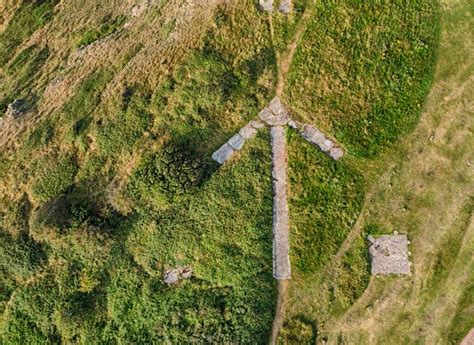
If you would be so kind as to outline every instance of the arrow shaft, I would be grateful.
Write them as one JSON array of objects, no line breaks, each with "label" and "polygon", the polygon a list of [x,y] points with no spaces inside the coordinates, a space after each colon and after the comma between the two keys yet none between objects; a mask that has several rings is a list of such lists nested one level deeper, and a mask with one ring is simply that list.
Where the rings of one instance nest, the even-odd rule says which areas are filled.
[{"label": "arrow shaft", "polygon": [[287,160],[288,162],[286,143],[286,132],[284,126],[271,126],[271,133],[272,159],[272,172],[274,196],[273,211],[273,275],[277,280],[291,279],[291,268],[289,254],[289,211],[287,199]]}]

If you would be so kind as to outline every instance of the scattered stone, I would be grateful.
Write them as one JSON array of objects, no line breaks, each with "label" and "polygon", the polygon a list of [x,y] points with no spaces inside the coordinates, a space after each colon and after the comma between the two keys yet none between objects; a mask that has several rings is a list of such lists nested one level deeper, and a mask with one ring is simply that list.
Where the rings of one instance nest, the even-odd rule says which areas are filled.
[{"label": "scattered stone", "polygon": [[291,13],[291,0],[281,0],[279,8],[279,11],[282,13],[287,14]]},{"label": "scattered stone", "polygon": [[171,285],[177,284],[180,280],[184,279],[188,279],[192,277],[192,268],[188,266],[184,267],[180,267],[175,269],[171,269],[167,270],[164,274],[163,279],[166,284]]},{"label": "scattered stone", "polygon": [[192,277],[192,268],[188,266],[189,267],[183,267],[181,270],[181,277],[185,279],[188,279]]},{"label": "scattered stone", "polygon": [[255,136],[255,135],[257,132],[257,131],[254,126],[253,127],[251,123],[249,123],[240,130],[239,133],[242,138],[246,140],[248,140]]},{"label": "scattered stone", "polygon": [[226,143],[213,153],[212,158],[213,159],[220,164],[224,164],[234,153],[235,152],[231,146]]},{"label": "scattered stone", "polygon": [[172,285],[178,283],[179,279],[179,275],[177,271],[175,270],[170,270],[164,273],[164,282],[169,285]]},{"label": "scattered stone", "polygon": [[381,275],[398,274],[409,275],[411,274],[410,267],[410,263],[408,257],[408,240],[406,235],[383,235],[375,240],[369,248],[369,252],[372,261],[371,270],[372,275]]},{"label": "scattered stone", "polygon": [[235,150],[240,150],[243,146],[245,142],[245,140],[240,134],[236,134],[228,140],[228,144]]},{"label": "scattered stone", "polygon": [[261,9],[264,11],[272,12],[273,10],[273,0],[259,0],[259,4]]}]

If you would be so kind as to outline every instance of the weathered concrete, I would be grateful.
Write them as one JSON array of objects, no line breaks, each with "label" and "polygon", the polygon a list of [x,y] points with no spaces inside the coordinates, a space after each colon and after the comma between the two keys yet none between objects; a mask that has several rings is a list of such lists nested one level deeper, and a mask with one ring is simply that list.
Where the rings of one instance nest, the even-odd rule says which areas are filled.
[{"label": "weathered concrete", "polygon": [[408,240],[406,235],[383,235],[378,238],[368,237],[368,240],[372,243],[369,248],[369,252],[372,261],[371,270],[371,275],[383,275],[396,274],[411,275],[410,264],[408,256]]},{"label": "weathered concrete", "polygon": [[231,146],[226,143],[213,153],[212,158],[213,159],[220,164],[224,164],[227,160],[229,160],[234,153],[235,152]]},{"label": "weathered concrete", "polygon": [[259,4],[260,8],[264,11],[272,12],[273,10],[273,0],[259,0]]},{"label": "weathered concrete", "polygon": [[287,156],[285,130],[283,126],[272,126],[271,131],[272,157],[272,171],[274,195],[273,218],[273,274],[276,279],[281,280],[291,278],[291,267],[289,255],[289,213],[287,199],[287,176],[286,172],[287,162]]}]

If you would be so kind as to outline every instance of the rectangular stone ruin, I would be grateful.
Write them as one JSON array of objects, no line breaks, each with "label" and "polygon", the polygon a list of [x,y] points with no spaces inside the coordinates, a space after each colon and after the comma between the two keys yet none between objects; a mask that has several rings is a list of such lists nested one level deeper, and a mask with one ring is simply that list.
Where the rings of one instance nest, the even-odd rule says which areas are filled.
[{"label": "rectangular stone ruin", "polygon": [[408,235],[383,235],[375,239],[373,236],[367,236],[370,243],[369,252],[371,259],[371,275],[389,275],[393,274],[402,275],[411,275],[408,247],[409,242],[407,236]]}]

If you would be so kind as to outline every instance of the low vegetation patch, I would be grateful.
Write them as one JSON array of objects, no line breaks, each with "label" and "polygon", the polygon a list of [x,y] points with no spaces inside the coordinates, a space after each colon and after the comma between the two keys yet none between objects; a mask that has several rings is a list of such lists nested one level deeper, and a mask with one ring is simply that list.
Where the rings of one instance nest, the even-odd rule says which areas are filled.
[{"label": "low vegetation patch", "polygon": [[393,143],[403,134],[414,128],[431,85],[439,36],[438,12],[440,6],[434,1],[412,1],[409,6],[394,3],[387,5],[364,2],[354,2],[349,4],[319,3],[306,29],[291,68],[285,93],[288,103],[301,110],[302,116],[333,132],[337,139],[346,146],[352,154],[365,157],[375,155],[383,147]]},{"label": "low vegetation patch", "polygon": [[0,52],[2,52],[0,56],[0,67],[3,67],[11,58],[14,54],[18,46],[35,31],[45,25],[53,16],[55,7],[59,0],[35,0],[31,1],[23,1],[10,20],[4,32],[0,33]]},{"label": "low vegetation patch", "polygon": [[75,161],[72,157],[51,157],[45,159],[37,170],[41,171],[36,178],[32,186],[31,192],[34,199],[40,202],[44,202],[61,195],[67,188],[71,186],[78,169],[77,163]]},{"label": "low vegetation patch", "polygon": [[101,22],[98,29],[94,29],[88,30],[84,32],[76,45],[79,48],[81,48],[91,44],[94,42],[106,37],[118,31],[125,23],[127,18],[124,16],[120,16],[113,18],[111,16],[107,16]]}]

